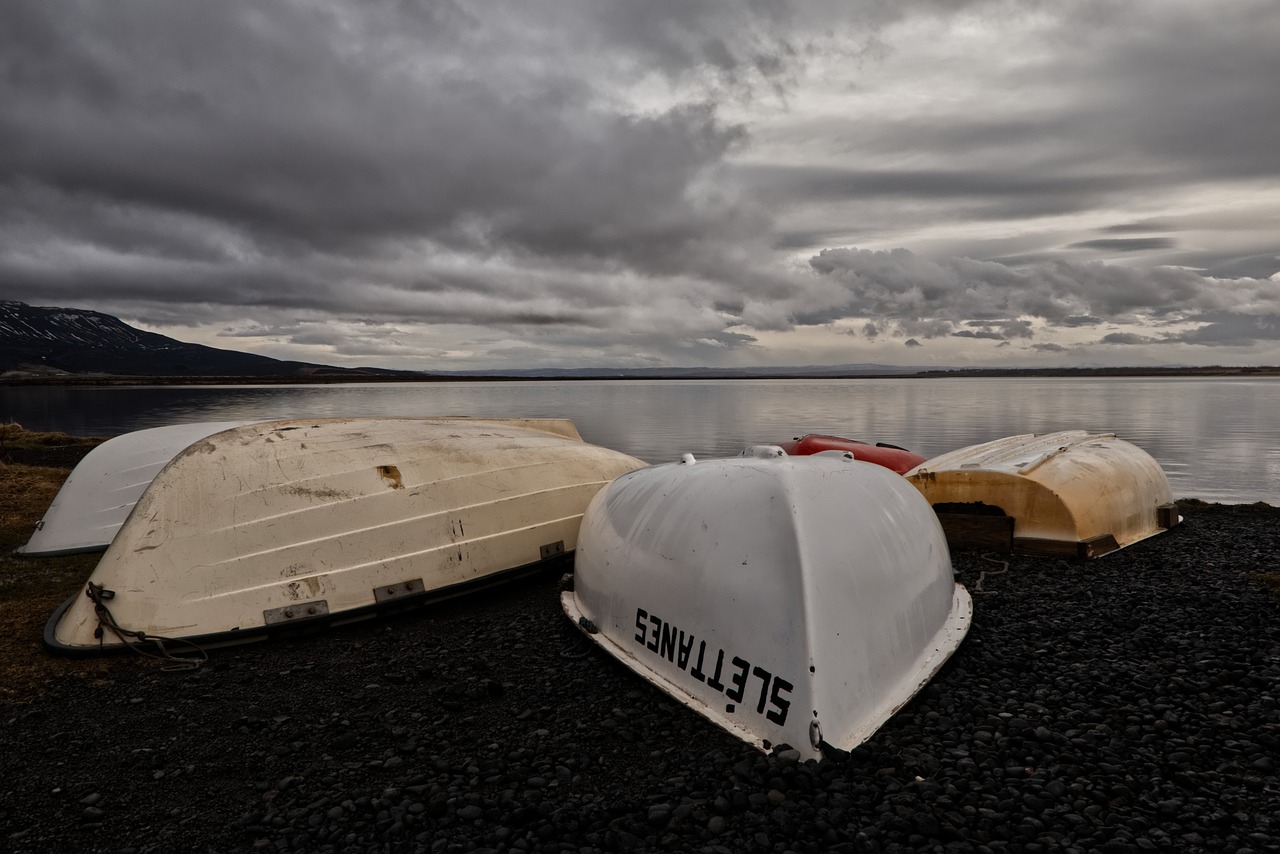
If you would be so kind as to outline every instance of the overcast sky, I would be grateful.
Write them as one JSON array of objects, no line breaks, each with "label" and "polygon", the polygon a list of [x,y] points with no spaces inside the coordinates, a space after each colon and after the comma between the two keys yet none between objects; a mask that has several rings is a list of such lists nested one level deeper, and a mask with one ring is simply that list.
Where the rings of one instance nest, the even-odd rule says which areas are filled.
[{"label": "overcast sky", "polygon": [[1017,0],[828,0],[793,4],[710,0],[519,0],[515,2],[181,2],[5,0],[0,6],[0,299],[99,310],[180,340],[326,364],[417,369],[802,364],[1016,365],[1280,364],[1280,4],[1274,0]]}]

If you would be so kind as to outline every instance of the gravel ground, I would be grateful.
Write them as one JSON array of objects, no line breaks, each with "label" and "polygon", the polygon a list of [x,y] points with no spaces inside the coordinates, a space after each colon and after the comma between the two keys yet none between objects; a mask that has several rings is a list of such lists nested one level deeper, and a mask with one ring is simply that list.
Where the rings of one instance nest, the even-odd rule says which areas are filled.
[{"label": "gravel ground", "polygon": [[644,683],[583,640],[557,609],[557,572],[379,623],[365,623],[324,635],[217,651],[201,670],[174,673],[132,656],[114,661],[104,674],[65,677],[44,696],[0,706],[0,848],[18,852],[79,851],[888,851],[1280,851],[1280,620],[1280,512],[1269,507],[1198,508],[1171,533],[1090,563],[1016,557],[1006,571],[974,554],[956,554],[954,564],[976,600],[973,628],[961,648],[921,695],[846,759],[801,763],[784,750],[767,757],[727,735]]}]

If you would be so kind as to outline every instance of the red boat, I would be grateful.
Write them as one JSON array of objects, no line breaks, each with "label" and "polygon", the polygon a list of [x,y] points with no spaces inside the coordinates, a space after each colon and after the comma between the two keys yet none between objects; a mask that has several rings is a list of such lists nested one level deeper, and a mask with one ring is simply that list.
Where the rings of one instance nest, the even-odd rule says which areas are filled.
[{"label": "red boat", "polygon": [[777,444],[789,455],[808,455],[826,451],[840,451],[852,454],[855,459],[872,463],[885,467],[901,475],[924,462],[926,458],[905,449],[884,443],[873,444],[839,437],[815,434],[810,434]]}]

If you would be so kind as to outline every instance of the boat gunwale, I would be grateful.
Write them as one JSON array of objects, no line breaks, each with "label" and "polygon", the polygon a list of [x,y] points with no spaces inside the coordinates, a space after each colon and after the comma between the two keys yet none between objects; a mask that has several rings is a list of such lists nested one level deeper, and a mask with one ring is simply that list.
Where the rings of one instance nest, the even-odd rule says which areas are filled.
[{"label": "boat gunwale", "polygon": [[529,576],[547,572],[559,565],[570,566],[573,550],[567,550],[554,556],[447,585],[405,595],[390,601],[375,602],[326,614],[293,619],[285,623],[260,625],[192,636],[147,636],[146,640],[136,643],[121,642],[99,643],[91,646],[66,644],[56,639],[56,628],[65,613],[87,591],[83,588],[60,603],[46,623],[42,635],[42,644],[52,652],[70,657],[87,658],[142,651],[149,655],[176,651],[164,645],[176,645],[180,656],[182,651],[193,648],[204,650],[232,647],[274,639],[306,634],[416,608],[428,608],[462,596],[466,596]]},{"label": "boat gunwale", "polygon": [[[853,743],[843,747],[824,740],[815,748],[828,758],[847,753],[867,740],[919,694],[932,680],[959,648],[972,624],[973,600],[966,587],[957,580],[952,595],[952,604],[947,617],[917,660],[919,667],[896,682],[895,686],[910,686],[904,696],[901,692],[883,703],[876,703],[873,714],[851,732]],[[766,752],[783,746],[762,738],[742,723],[739,717],[726,715],[657,669],[644,667],[638,657],[629,654],[624,646],[594,625],[578,605],[572,582],[559,596],[563,612],[584,635],[627,669],[728,733]],[[952,637],[957,638],[953,644],[947,641]]]}]

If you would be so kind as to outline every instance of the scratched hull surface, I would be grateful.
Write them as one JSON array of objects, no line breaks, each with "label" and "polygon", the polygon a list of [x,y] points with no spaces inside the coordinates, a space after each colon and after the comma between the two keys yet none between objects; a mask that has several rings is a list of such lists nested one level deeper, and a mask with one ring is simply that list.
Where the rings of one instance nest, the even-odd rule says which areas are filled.
[{"label": "scratched hull surface", "polygon": [[601,647],[639,675],[740,738],[766,749],[785,743],[809,757],[852,748],[866,739],[930,679],[965,637],[973,608],[967,591],[954,582],[948,549],[936,516],[907,481],[883,467],[830,455],[791,457],[776,446],[762,446],[741,457],[656,466],[625,474],[596,496],[584,516],[571,589],[561,596],[565,613]]},{"label": "scratched hull surface", "polygon": [[[598,490],[615,477],[644,464],[633,457],[585,443],[569,420],[528,419],[405,418],[308,420],[254,424],[212,435],[187,447],[153,480],[88,581],[112,594],[102,602],[116,625],[151,636],[216,640],[329,620],[333,616],[445,593],[574,550],[583,509]],[[95,637],[101,621],[89,596],[79,594],[52,618],[44,639],[55,650],[90,650],[122,643],[112,630]]]},{"label": "scratched hull surface", "polygon": [[[965,545],[966,529],[980,536],[1002,519],[1009,526],[1009,550],[1030,553],[1071,554],[1088,557],[1125,547],[1162,531],[1178,522],[1171,489],[1162,467],[1142,449],[1111,434],[1093,434],[1080,430],[1013,436],[952,451],[923,463],[905,475],[945,519],[968,516],[974,526],[948,528],[953,544]],[[981,525],[985,513],[989,526]]]},{"label": "scratched hull surface", "polygon": [[93,449],[77,464],[60,489],[28,542],[17,551],[27,556],[50,556],[100,551],[108,546],[151,481],[178,453],[193,443],[215,433],[240,426],[246,422],[202,422],[164,426],[136,431],[112,438]]}]

